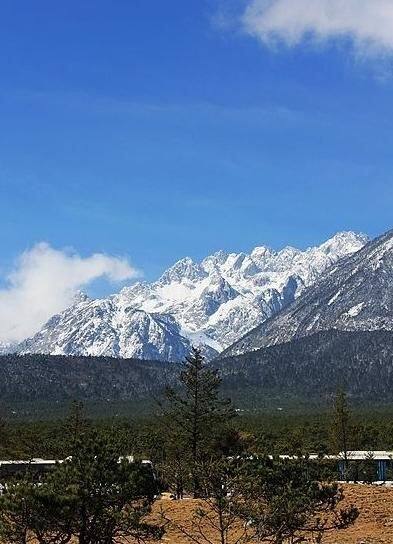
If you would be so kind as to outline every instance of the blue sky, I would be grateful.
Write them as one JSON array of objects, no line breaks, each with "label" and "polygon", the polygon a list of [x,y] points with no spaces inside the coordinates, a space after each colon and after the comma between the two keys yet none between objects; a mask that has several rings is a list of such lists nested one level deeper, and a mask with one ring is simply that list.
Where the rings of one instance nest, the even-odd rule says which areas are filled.
[{"label": "blue sky", "polygon": [[185,0],[69,0],[65,2],[49,0],[2,0],[0,19],[0,272],[7,271],[20,253],[43,240],[55,248],[73,247],[82,257],[98,251],[126,257],[150,279],[157,277],[168,265],[186,254],[198,259],[216,250],[246,251],[261,243],[277,248],[288,244],[302,247],[320,242],[339,230],[350,229],[375,235],[393,226],[393,81],[389,51],[366,54],[350,38],[288,41],[279,39],[270,44],[257,32],[247,31],[240,21],[251,1]]}]

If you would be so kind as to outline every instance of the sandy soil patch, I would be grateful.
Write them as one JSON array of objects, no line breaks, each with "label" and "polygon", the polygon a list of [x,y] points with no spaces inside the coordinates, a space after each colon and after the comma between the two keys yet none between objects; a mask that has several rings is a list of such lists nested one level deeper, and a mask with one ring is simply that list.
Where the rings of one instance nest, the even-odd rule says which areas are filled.
[{"label": "sandy soil patch", "polygon": [[[325,536],[323,542],[327,544],[393,544],[393,489],[373,486],[353,485],[344,486],[346,503],[356,505],[360,511],[360,515],[355,525],[347,530],[336,532]],[[193,526],[193,511],[198,505],[196,500],[172,501],[165,497],[157,502],[154,508],[153,519],[158,519],[160,510],[164,510],[167,516],[176,523],[186,527],[188,531],[192,532]],[[169,544],[189,544],[193,541],[174,528],[168,528],[167,533],[161,542]],[[211,531],[208,536],[213,540],[214,536]]]}]

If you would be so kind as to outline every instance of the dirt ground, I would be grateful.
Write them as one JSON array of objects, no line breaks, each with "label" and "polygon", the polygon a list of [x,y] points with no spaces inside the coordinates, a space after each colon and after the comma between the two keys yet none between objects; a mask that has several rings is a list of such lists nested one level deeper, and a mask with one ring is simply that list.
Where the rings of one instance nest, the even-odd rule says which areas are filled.
[{"label": "dirt ground", "polygon": [[[344,489],[345,493],[345,502],[357,506],[360,511],[360,515],[354,526],[349,529],[329,534],[324,537],[323,543],[328,544],[393,544],[393,488],[357,485],[345,485]],[[187,532],[192,533],[193,529],[193,512],[197,505],[196,501],[191,500],[177,501],[171,501],[166,496],[155,505],[154,518],[160,517],[160,511],[165,512],[165,516],[181,526],[186,526]],[[169,527],[161,543],[172,544],[189,544],[194,541],[187,537],[178,530]],[[209,537],[214,543],[213,533],[210,532]]]}]

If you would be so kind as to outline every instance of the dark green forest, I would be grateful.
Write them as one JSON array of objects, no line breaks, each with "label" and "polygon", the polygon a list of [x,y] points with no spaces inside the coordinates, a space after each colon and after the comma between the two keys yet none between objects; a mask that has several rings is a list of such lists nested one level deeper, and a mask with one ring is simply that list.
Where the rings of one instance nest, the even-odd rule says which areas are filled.
[{"label": "dark green forest", "polygon": [[[335,448],[331,432],[332,420],[331,409],[314,413],[260,412],[256,414],[239,413],[231,423],[231,427],[235,436],[239,434],[245,442],[250,450],[260,453],[284,454],[297,452],[312,453],[323,453],[332,452]],[[19,420],[3,417],[1,425],[0,459],[16,458],[25,459],[34,457],[61,458],[69,454],[69,436],[65,433],[66,415],[55,419],[27,420]],[[148,416],[133,415],[113,417],[96,417],[93,405],[85,409],[91,426],[99,430],[112,430],[123,437],[128,453],[155,461],[160,458],[162,450],[162,421],[153,413]],[[370,450],[393,450],[393,406],[374,410],[353,408],[349,449]],[[69,411],[71,404],[64,405],[65,414]]]},{"label": "dark green forest", "polygon": [[[281,419],[295,413],[299,416],[327,411],[338,388],[345,390],[353,406],[359,410],[388,410],[393,404],[393,333],[388,331],[346,332],[333,330],[319,333],[284,344],[234,357],[209,361],[210,368],[219,370],[222,381],[221,389],[225,395],[231,398],[245,420],[263,414],[279,414]],[[111,417],[118,418],[141,418],[153,415],[157,400],[168,386],[177,386],[182,364],[101,357],[73,357],[42,355],[9,355],[0,357],[0,397],[4,413],[10,421],[50,419],[54,420],[64,417],[72,400],[81,400],[95,418]]]}]

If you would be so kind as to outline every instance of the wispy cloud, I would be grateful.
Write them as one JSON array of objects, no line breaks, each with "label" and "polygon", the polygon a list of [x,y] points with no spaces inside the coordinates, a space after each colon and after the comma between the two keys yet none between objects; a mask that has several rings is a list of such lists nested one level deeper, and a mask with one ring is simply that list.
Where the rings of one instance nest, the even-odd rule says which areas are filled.
[{"label": "wispy cloud", "polygon": [[71,303],[78,290],[85,288],[93,281],[104,276],[111,281],[123,281],[138,276],[138,271],[130,265],[126,259],[114,257],[99,253],[84,258],[70,250],[58,250],[45,243],[39,243],[29,250],[20,255],[12,271],[6,279],[6,287],[0,291],[0,342],[12,342],[19,341],[33,334],[53,315],[61,311]]},{"label": "wispy cloud", "polygon": [[269,45],[280,43],[284,43],[288,46],[295,46],[306,40],[320,44],[335,40],[349,40],[357,54],[368,56],[393,54],[393,0],[248,0],[248,4],[241,18],[242,27],[249,34]]}]

